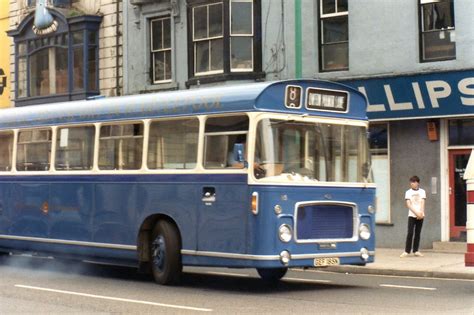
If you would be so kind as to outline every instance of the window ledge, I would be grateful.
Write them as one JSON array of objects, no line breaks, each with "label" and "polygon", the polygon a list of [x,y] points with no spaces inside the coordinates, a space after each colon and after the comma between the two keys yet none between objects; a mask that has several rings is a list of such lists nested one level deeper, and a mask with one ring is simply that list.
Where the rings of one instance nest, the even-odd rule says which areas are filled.
[{"label": "window ledge", "polygon": [[191,86],[196,85],[206,84],[234,80],[247,80],[264,81],[266,76],[265,72],[243,72],[239,73],[229,73],[214,75],[200,76],[196,76],[191,78],[185,83],[187,88]]},{"label": "window ledge", "polygon": [[179,89],[179,83],[177,82],[169,82],[171,83],[155,84],[153,85],[147,84],[144,89],[139,90],[139,94],[144,94],[156,92],[170,91]]},{"label": "window ledge", "polygon": [[67,102],[73,100],[82,100],[87,99],[87,97],[100,95],[100,92],[91,92],[79,91],[77,92],[59,94],[39,96],[18,98],[14,100],[15,104],[15,107],[19,107],[31,105],[39,105],[47,103]]}]

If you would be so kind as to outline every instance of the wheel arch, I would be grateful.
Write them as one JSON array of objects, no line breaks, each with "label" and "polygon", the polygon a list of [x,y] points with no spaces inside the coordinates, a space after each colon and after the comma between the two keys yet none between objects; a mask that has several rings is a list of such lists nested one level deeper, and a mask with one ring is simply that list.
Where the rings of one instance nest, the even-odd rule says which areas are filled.
[{"label": "wheel arch", "polygon": [[139,260],[140,269],[146,268],[147,270],[149,269],[148,265],[150,261],[150,243],[151,233],[153,229],[157,222],[163,220],[168,222],[174,226],[179,236],[179,240],[180,248],[182,248],[182,237],[181,232],[177,223],[171,216],[164,214],[160,213],[156,213],[149,216],[144,219],[142,223],[138,232],[137,244],[138,262]]}]

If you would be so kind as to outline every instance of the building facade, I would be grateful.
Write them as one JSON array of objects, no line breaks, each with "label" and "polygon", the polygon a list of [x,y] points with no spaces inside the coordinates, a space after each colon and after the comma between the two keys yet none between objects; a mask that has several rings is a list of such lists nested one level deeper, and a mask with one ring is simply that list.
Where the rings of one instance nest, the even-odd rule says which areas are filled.
[{"label": "building facade", "polygon": [[304,77],[341,81],[365,93],[369,101],[368,116],[371,121],[370,141],[373,155],[373,175],[378,186],[377,207],[377,224],[378,247],[403,247],[408,210],[405,206],[404,193],[411,175],[418,174],[428,195],[422,242],[422,248],[430,248],[435,241],[463,241],[465,237],[465,185],[461,178],[470,152],[474,147],[474,21],[474,2],[469,0],[410,0],[388,1],[366,0],[356,1],[336,0],[124,0],[124,94],[133,94],[192,88],[220,84],[238,84],[243,82]]},{"label": "building facade", "polygon": [[121,26],[122,0],[104,0],[100,1],[84,0],[11,0],[9,4],[9,28],[8,35],[13,39],[10,48],[10,69],[11,73],[10,88],[12,107],[82,99],[99,95],[113,96],[122,94],[122,30]]},{"label": "building facade", "polygon": [[[8,52],[4,54],[0,54],[0,108],[10,107],[9,81],[10,75],[9,69],[10,69],[9,57]],[[9,26],[9,4],[6,0],[0,3],[0,47],[9,47],[11,44],[11,39],[7,36],[6,32]]]}]

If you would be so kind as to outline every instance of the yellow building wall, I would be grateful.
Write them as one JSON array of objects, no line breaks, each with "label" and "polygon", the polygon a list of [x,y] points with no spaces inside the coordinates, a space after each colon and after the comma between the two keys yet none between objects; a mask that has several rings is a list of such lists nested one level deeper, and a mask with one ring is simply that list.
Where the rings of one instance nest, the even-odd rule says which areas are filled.
[{"label": "yellow building wall", "polygon": [[9,27],[9,1],[4,0],[0,0],[0,108],[10,107],[10,73],[9,69],[10,65],[10,52],[11,38],[7,36],[6,32]]}]

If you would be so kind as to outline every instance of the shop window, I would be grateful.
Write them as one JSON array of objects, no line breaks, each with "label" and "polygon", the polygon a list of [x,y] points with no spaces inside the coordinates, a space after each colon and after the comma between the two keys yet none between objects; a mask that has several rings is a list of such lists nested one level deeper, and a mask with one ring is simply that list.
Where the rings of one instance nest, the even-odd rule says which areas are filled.
[{"label": "shop window", "polygon": [[389,129],[388,124],[371,124],[369,128],[369,141],[372,163],[372,170],[374,181],[377,185],[376,198],[376,223],[391,223],[390,212],[390,169],[389,146]]},{"label": "shop window", "polygon": [[171,18],[169,17],[161,18],[150,20],[151,50],[152,80],[154,84],[167,83],[172,81],[172,46],[171,39]]},{"label": "shop window", "polygon": [[20,106],[82,99],[99,94],[98,79],[98,31],[102,18],[97,16],[81,16],[67,20],[56,11],[50,10],[57,24],[56,28],[46,34],[36,34],[31,31],[34,20],[34,13],[24,20],[16,30],[9,31],[8,34],[14,38],[16,62],[16,94],[15,105]]},{"label": "shop window", "polygon": [[320,62],[320,71],[328,71],[349,70],[349,52],[348,19],[348,0],[319,0],[319,17],[320,33],[319,40]]},{"label": "shop window", "polygon": [[421,54],[420,58],[422,62],[455,59],[456,55],[455,34],[454,5],[454,0],[419,0],[420,10],[419,16],[420,22],[420,46]]},{"label": "shop window", "polygon": [[470,146],[474,145],[474,119],[460,119],[458,120],[449,120],[449,146]]},{"label": "shop window", "polygon": [[187,84],[193,84],[226,80],[231,79],[259,78],[264,76],[261,72],[261,39],[258,35],[260,26],[260,0],[238,0],[206,1],[188,0],[189,5],[188,18],[190,22],[189,34],[189,73],[190,79]]}]

